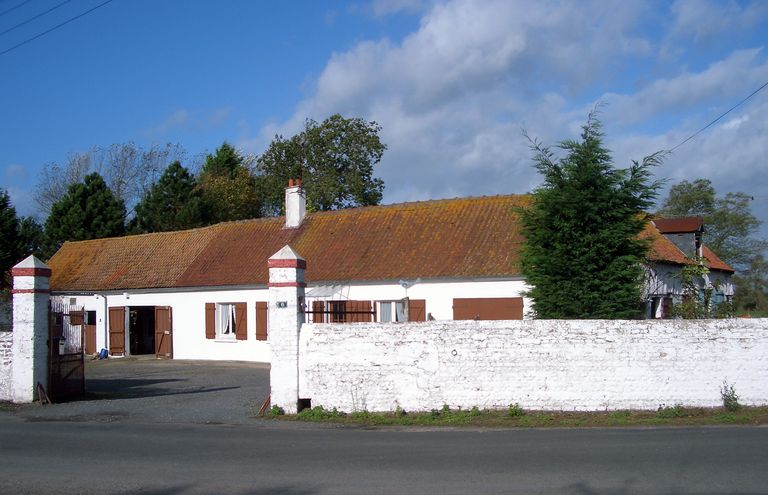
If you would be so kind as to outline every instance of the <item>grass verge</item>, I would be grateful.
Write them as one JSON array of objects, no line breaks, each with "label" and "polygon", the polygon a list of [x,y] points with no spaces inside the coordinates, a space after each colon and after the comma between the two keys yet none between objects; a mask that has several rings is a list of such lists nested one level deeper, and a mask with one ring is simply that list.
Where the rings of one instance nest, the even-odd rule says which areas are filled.
[{"label": "grass verge", "polygon": [[346,413],[317,406],[294,415],[268,414],[267,417],[284,420],[378,426],[452,426],[525,428],[538,427],[612,427],[637,426],[736,425],[759,425],[768,424],[768,407],[742,407],[736,412],[730,412],[722,408],[688,408],[680,406],[661,407],[656,411],[642,411],[630,410],[594,412],[528,411],[515,404],[508,409],[496,410],[481,410],[476,407],[468,410],[444,408],[427,412],[409,413],[401,409],[391,412],[374,413],[365,411]]}]

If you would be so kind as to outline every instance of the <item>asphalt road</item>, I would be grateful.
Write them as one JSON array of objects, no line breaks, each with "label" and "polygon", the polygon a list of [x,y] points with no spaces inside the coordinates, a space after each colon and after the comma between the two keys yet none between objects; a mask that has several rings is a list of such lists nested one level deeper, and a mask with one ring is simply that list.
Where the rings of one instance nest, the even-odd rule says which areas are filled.
[{"label": "asphalt road", "polygon": [[268,392],[269,367],[252,363],[115,359],[87,364],[87,386],[91,399],[41,407],[32,405],[0,413],[0,493],[108,494],[112,493],[181,494],[207,493],[308,495],[312,494],[417,493],[604,494],[608,495],[653,494],[768,494],[768,428],[754,427],[517,430],[372,428],[326,426],[256,419],[253,413]]},{"label": "asphalt road", "polygon": [[768,494],[768,428],[735,427],[628,429],[461,430],[372,429],[299,425],[260,420],[247,425],[157,424],[122,422],[32,420],[4,415],[0,420],[0,493],[118,493],[185,494],[189,493],[282,494],[434,493],[591,494]]}]

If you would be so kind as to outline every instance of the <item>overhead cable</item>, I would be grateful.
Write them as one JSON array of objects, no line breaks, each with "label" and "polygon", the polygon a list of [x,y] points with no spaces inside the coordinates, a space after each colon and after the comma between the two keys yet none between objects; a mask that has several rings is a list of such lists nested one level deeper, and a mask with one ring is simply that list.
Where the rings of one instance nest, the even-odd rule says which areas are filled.
[{"label": "overhead cable", "polygon": [[88,14],[109,3],[114,0],[106,0],[100,4],[86,11],[63,22],[47,30],[21,42],[3,51],[0,51],[0,56],[4,55],[20,47],[45,35],[53,31],[62,27],[67,24],[76,20]]},{"label": "overhead cable", "polygon": [[690,136],[674,147],[667,151],[669,152],[673,152],[680,147],[692,139],[699,134],[713,125],[724,117],[732,111],[740,106],[745,102],[762,90],[768,86],[768,81],[761,86],[749,95],[705,126]]}]

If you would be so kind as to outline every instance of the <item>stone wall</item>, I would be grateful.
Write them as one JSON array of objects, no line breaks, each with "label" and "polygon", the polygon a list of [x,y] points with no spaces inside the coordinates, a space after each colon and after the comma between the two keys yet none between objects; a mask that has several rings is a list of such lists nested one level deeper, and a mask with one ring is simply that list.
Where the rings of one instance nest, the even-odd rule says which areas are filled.
[{"label": "stone wall", "polygon": [[0,400],[4,400],[8,401],[12,400],[11,390],[12,390],[11,382],[12,378],[11,374],[12,366],[12,350],[13,336],[12,332],[0,331]]},{"label": "stone wall", "polygon": [[398,405],[406,410],[427,410],[447,405],[454,407],[502,408],[517,402],[522,408],[552,410],[654,409],[662,405],[721,406],[720,388],[724,380],[733,385],[743,405],[768,404],[768,319],[734,319],[697,321],[558,321],[548,320],[510,321],[438,321],[404,324],[317,324],[301,326],[299,350],[299,398],[310,398],[315,405],[347,411],[359,410],[378,411],[394,410]]}]

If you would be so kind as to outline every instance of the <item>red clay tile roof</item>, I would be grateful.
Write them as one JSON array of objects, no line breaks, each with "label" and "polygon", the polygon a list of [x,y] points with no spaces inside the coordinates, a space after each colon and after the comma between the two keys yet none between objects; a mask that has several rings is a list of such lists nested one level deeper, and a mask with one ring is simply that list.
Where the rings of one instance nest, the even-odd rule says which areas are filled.
[{"label": "red clay tile roof", "polygon": [[733,268],[722,260],[712,251],[705,245],[702,248],[702,253],[703,257],[707,260],[707,265],[709,269],[724,271],[734,273],[735,271]]},{"label": "red clay tile roof", "polygon": [[[692,260],[685,256],[675,244],[664,236],[658,228],[657,220],[648,223],[641,237],[651,239],[651,247],[648,256],[650,260],[681,265],[693,264]],[[707,246],[702,246],[702,252],[703,256],[707,262],[707,267],[712,270],[719,270],[733,273],[735,270],[717,256]]]},{"label": "red clay tile roof", "polygon": [[[508,195],[406,203],[309,214],[299,228],[283,229],[284,217],[229,222],[192,230],[65,243],[48,263],[53,270],[51,285],[53,291],[94,291],[131,289],[266,285],[268,280],[267,259],[288,243],[307,261],[306,280],[312,283],[358,281],[397,280],[401,279],[519,277],[518,254],[522,239],[516,208],[529,204],[530,196]],[[689,262],[675,246],[649,224],[644,235],[653,237],[651,259],[681,264]]]},{"label": "red clay tile roof", "polygon": [[65,243],[48,263],[53,269],[51,288],[57,291],[85,291],[126,289],[255,285],[266,285],[268,278],[267,259],[287,243],[307,260],[306,280],[310,282],[397,280],[414,278],[519,277],[517,256],[522,239],[515,208],[530,203],[527,196],[509,195],[406,203],[309,214],[299,228],[283,229],[284,217],[229,222],[194,230]]},{"label": "red clay tile roof", "polygon": [[687,233],[700,232],[704,230],[704,226],[703,217],[695,217],[660,218],[653,219],[653,221],[658,230],[663,234],[672,233]]}]

